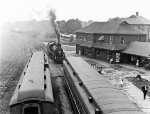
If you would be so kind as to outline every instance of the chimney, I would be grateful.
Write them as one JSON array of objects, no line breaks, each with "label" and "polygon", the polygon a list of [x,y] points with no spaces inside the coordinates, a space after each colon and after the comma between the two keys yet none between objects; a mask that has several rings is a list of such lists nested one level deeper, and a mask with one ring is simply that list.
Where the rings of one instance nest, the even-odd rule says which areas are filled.
[{"label": "chimney", "polygon": [[139,16],[139,12],[136,12],[136,16]]}]

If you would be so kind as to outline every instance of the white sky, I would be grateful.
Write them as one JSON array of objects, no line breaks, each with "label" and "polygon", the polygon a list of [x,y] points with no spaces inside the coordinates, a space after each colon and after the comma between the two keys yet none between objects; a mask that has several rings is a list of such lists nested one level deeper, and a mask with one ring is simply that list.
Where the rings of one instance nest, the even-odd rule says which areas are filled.
[{"label": "white sky", "polygon": [[38,20],[47,19],[47,13],[49,9],[55,9],[56,15],[58,20],[67,20],[73,18],[79,18],[77,19],[88,21],[86,20],[103,21],[107,21],[109,17],[110,18],[117,17],[128,17],[136,12],[139,12],[139,15],[146,17],[146,18],[150,19],[150,0],[0,0],[0,19],[1,23],[5,21],[28,20],[34,19]]}]

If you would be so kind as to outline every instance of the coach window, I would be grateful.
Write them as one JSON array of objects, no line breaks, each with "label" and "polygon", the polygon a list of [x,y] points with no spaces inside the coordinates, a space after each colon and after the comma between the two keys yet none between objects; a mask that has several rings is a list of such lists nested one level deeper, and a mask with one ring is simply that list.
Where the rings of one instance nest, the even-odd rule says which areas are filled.
[{"label": "coach window", "polygon": [[121,44],[124,44],[124,37],[121,37]]}]

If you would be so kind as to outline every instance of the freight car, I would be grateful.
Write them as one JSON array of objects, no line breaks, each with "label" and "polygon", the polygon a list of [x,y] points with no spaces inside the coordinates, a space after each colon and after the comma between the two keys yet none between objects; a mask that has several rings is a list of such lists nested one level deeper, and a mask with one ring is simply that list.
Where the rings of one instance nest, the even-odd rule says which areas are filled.
[{"label": "freight car", "polygon": [[53,114],[54,104],[54,102],[52,88],[50,74],[49,70],[48,61],[47,55],[42,52],[43,51],[37,51],[39,52],[34,52],[31,58],[26,66],[18,83],[14,93],[12,97],[9,105],[10,109],[10,114]]},{"label": "freight car", "polygon": [[57,42],[51,42],[53,43],[48,43],[47,48],[48,53],[52,60],[53,60],[57,63],[62,63],[64,59],[65,54],[64,53],[63,48],[62,50],[61,45],[56,43]]},{"label": "freight car", "polygon": [[66,88],[69,94],[73,107],[75,111],[75,114],[146,114],[143,112],[130,101],[127,96],[120,92],[120,91],[104,78],[86,62],[81,58],[79,57],[66,57],[66,58],[63,62],[64,69],[65,75],[65,82]]}]

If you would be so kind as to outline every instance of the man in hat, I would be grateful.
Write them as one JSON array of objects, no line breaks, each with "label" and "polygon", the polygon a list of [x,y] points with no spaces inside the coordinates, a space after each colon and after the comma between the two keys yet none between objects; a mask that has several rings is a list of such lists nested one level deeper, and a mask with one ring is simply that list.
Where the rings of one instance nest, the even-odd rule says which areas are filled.
[{"label": "man in hat", "polygon": [[143,87],[142,85],[143,96],[144,94],[144,101],[146,99],[146,95],[148,91],[148,86],[144,85]]}]

